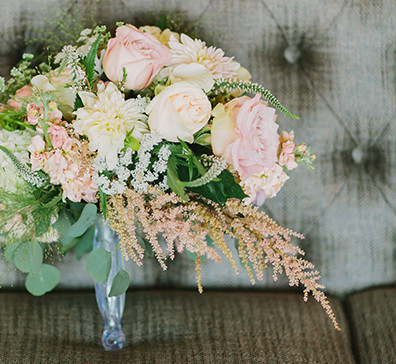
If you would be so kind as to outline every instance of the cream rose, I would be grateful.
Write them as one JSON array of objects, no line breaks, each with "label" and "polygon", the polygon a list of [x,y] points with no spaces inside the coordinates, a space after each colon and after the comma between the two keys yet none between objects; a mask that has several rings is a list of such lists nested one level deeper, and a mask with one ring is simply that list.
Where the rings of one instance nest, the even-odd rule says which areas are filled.
[{"label": "cream rose", "polygon": [[141,90],[147,88],[161,68],[169,64],[171,60],[171,51],[165,46],[154,36],[148,32],[142,33],[135,27],[131,25],[125,25],[117,28],[116,33],[116,37],[109,40],[103,61],[103,69],[107,77],[113,82],[118,83],[123,80],[123,69],[125,68],[127,75],[124,86],[128,89],[137,90]]},{"label": "cream rose", "polygon": [[179,82],[166,88],[152,100],[145,110],[149,116],[148,122],[151,130],[156,131],[164,138],[169,141],[178,142],[178,138],[190,143],[194,140],[193,134],[203,128],[207,123],[210,117],[211,111],[211,105],[207,97],[201,88],[193,86],[185,82]]},{"label": "cream rose", "polygon": [[225,105],[219,103],[212,113],[214,117],[213,123],[211,131],[212,137],[212,146],[214,154],[223,158],[237,170],[242,180],[246,179],[253,174],[259,172],[264,168],[273,168],[277,160],[277,153],[279,142],[279,136],[277,133],[278,126],[275,122],[276,118],[275,109],[268,107],[267,104],[260,100],[262,95],[258,94],[252,99],[246,96],[234,99]]}]

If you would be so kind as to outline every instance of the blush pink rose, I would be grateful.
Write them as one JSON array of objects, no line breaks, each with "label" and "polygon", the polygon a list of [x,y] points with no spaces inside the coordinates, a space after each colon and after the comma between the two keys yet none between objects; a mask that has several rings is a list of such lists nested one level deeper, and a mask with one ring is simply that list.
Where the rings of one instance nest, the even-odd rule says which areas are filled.
[{"label": "blush pink rose", "polygon": [[107,77],[116,84],[123,80],[123,67],[126,71],[127,77],[124,85],[126,89],[141,90],[149,86],[160,69],[170,63],[171,59],[171,53],[168,47],[165,46],[151,34],[146,32],[142,33],[135,27],[128,24],[117,28],[116,33],[116,37],[109,40],[103,61],[103,69]]},{"label": "blush pink rose", "polygon": [[260,100],[261,96],[259,93],[253,99],[246,96],[237,98],[224,105],[218,104],[211,114],[214,116],[211,133],[212,137],[212,146],[214,154],[224,159],[237,170],[242,180],[249,178],[252,174],[260,172],[264,168],[273,168],[277,160],[277,154],[279,143],[279,136],[277,132],[279,126],[276,123],[275,109],[268,107],[266,103]]},{"label": "blush pink rose", "polygon": [[63,126],[57,125],[53,125],[48,128],[48,132],[50,136],[51,141],[53,148],[61,148],[68,138],[68,134],[66,130]]}]

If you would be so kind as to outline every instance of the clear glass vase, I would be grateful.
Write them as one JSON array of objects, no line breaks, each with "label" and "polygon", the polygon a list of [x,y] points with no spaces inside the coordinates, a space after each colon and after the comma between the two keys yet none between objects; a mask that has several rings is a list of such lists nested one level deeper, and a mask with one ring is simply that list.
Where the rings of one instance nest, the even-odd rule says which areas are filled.
[{"label": "clear glass vase", "polygon": [[104,321],[104,331],[102,337],[102,343],[105,350],[113,351],[122,349],[125,342],[125,337],[121,328],[121,321],[124,309],[125,301],[125,293],[119,296],[109,297],[109,294],[114,277],[118,273],[122,266],[122,255],[118,243],[118,235],[111,229],[101,215],[95,222],[94,248],[100,247],[112,253],[112,264],[110,273],[107,282],[103,284],[95,283],[96,300],[100,311]]}]

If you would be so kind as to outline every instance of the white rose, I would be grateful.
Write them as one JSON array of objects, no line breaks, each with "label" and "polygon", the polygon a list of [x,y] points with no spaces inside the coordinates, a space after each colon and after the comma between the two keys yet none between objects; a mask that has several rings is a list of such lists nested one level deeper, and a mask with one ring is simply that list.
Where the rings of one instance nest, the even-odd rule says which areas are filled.
[{"label": "white rose", "polygon": [[194,86],[201,88],[207,93],[214,85],[214,81],[212,73],[206,67],[201,64],[197,63],[191,63],[189,64],[181,64],[176,66],[171,72],[169,77],[172,84],[182,81],[186,82]]},{"label": "white rose", "polygon": [[166,88],[152,100],[145,110],[149,115],[148,122],[151,130],[156,131],[165,139],[172,142],[178,142],[178,138],[187,142],[192,143],[194,139],[193,134],[203,128],[209,120],[211,112],[211,104],[202,89],[191,85],[185,82],[179,82]]}]

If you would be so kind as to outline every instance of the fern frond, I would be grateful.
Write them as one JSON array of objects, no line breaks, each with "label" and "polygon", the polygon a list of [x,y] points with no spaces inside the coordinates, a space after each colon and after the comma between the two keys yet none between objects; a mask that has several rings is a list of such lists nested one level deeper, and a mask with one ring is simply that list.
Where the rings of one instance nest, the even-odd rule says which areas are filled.
[{"label": "fern frond", "polygon": [[213,158],[212,160],[213,162],[211,166],[207,172],[202,176],[192,181],[182,183],[184,187],[199,187],[209,183],[210,182],[219,176],[223,170],[227,168],[227,164],[223,159],[219,158]]},{"label": "fern frond", "polygon": [[249,81],[240,81],[236,79],[226,79],[223,78],[215,80],[212,92],[217,93],[224,91],[232,92],[233,91],[243,91],[251,93],[259,93],[273,105],[277,109],[285,115],[295,119],[299,119],[299,117],[293,114],[285,108],[273,94],[267,89],[257,83],[253,83]]},{"label": "fern frond", "polygon": [[24,180],[29,185],[34,188],[40,188],[44,186],[48,183],[48,177],[45,173],[41,171],[33,172],[15,156],[10,150],[3,146],[0,146],[0,150],[4,152],[8,156],[19,173]]}]

